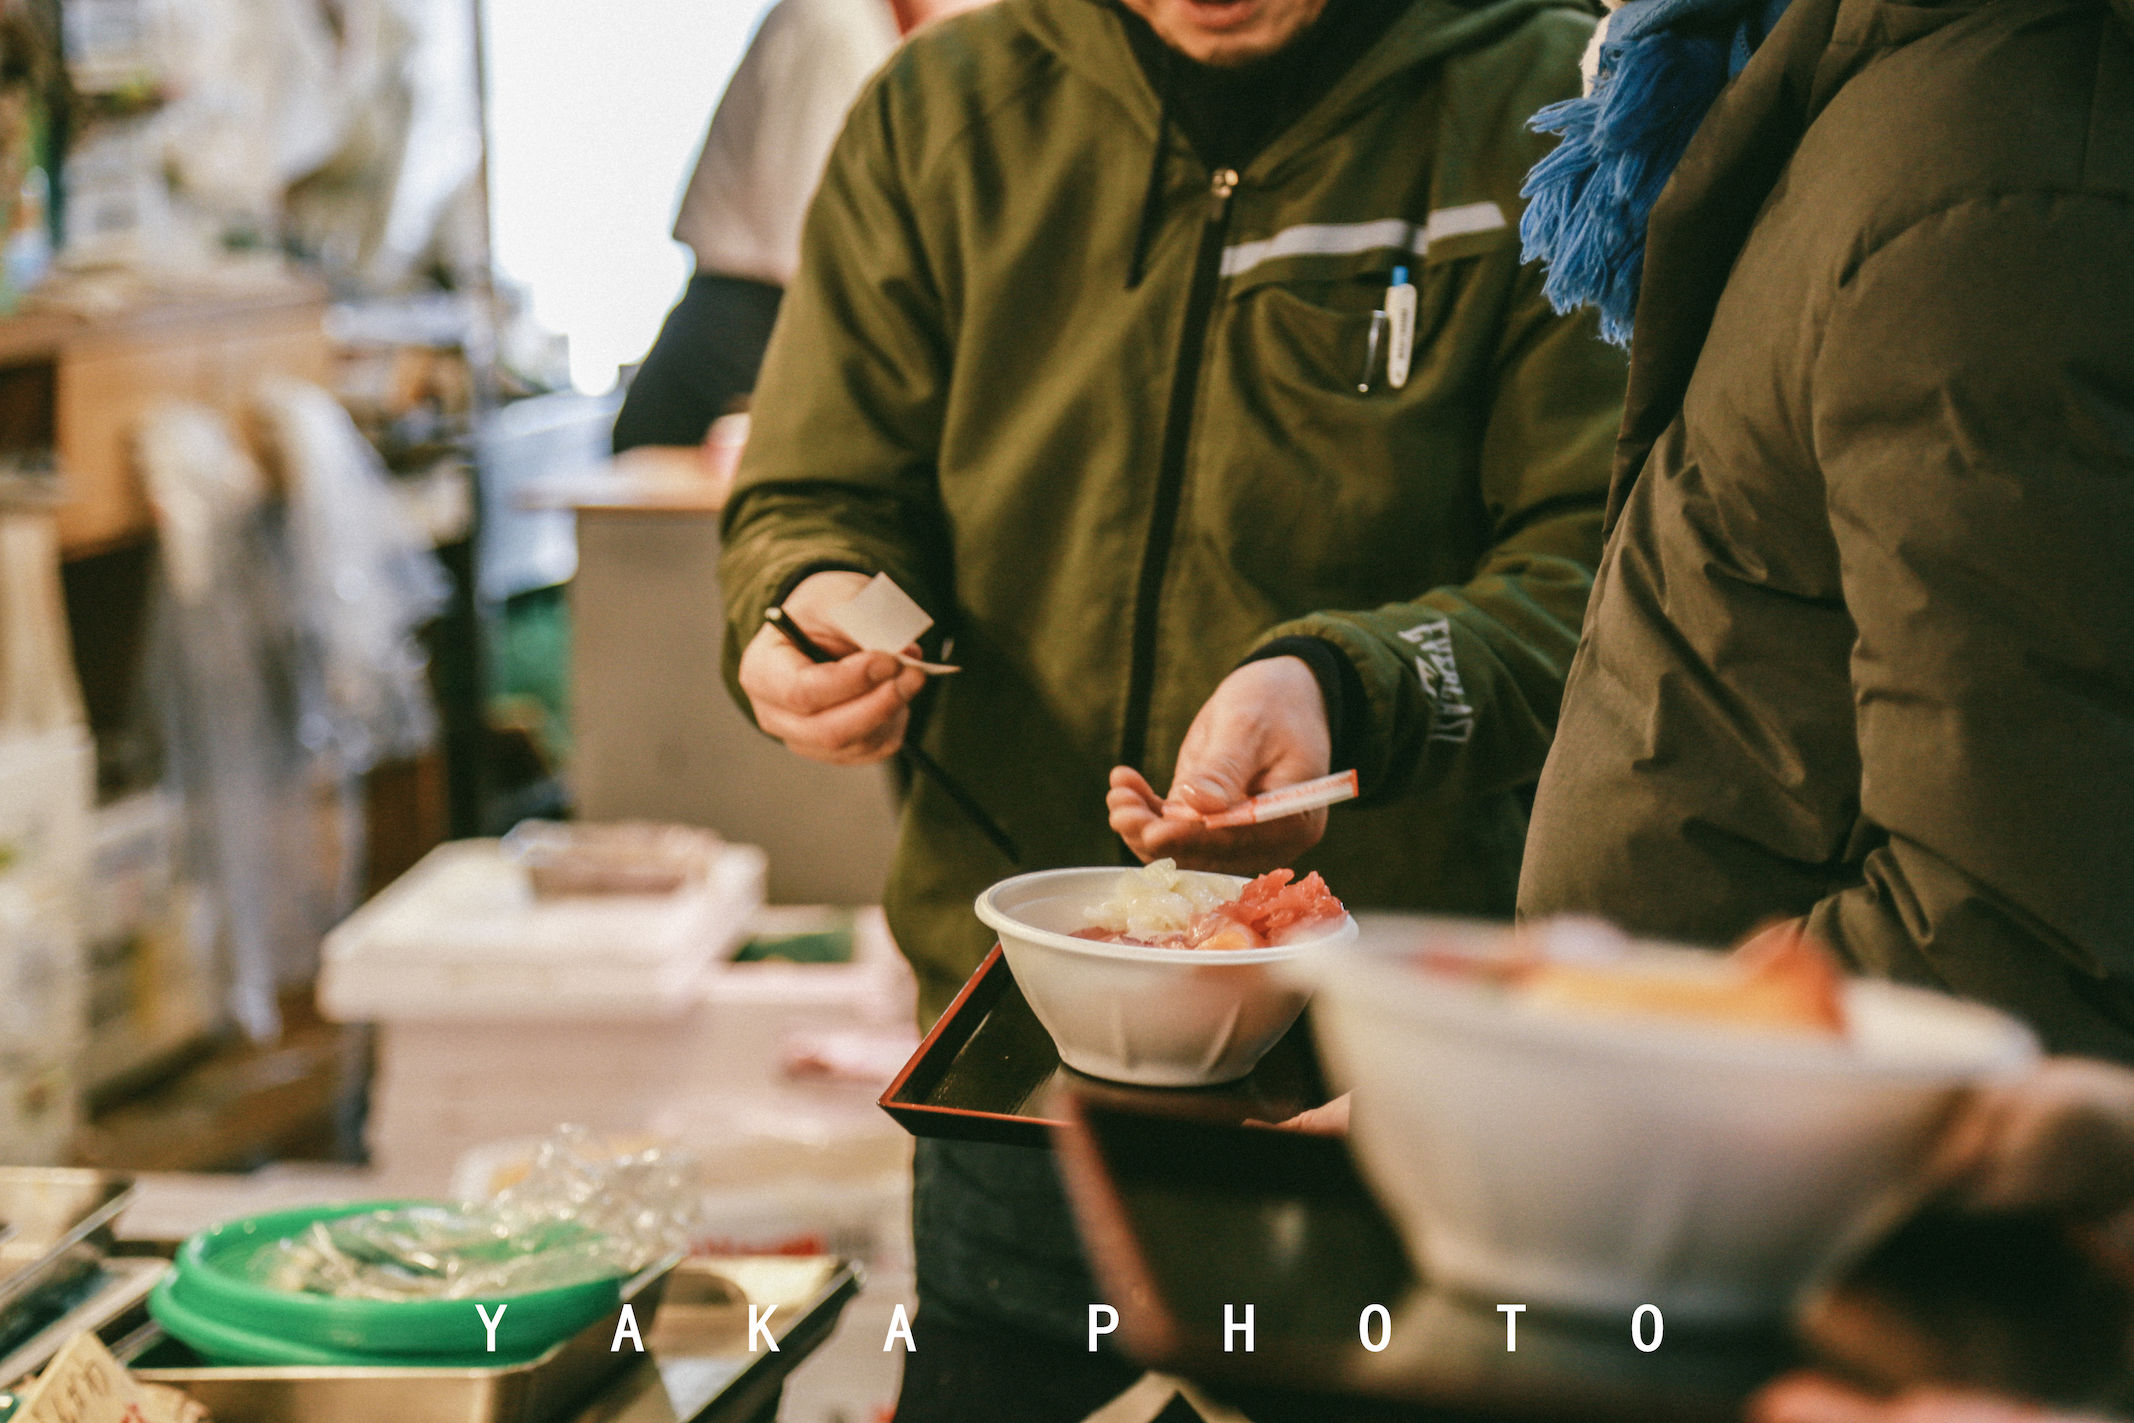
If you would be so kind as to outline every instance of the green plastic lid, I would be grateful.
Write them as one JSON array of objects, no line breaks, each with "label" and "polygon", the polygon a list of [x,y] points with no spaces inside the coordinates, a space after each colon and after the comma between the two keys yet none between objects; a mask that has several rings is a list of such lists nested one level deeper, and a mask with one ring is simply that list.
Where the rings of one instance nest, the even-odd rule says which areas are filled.
[{"label": "green plastic lid", "polygon": [[[231,1362],[445,1366],[492,1366],[531,1358],[619,1308],[623,1275],[558,1287],[475,1299],[397,1301],[339,1297],[270,1287],[253,1278],[253,1260],[262,1252],[324,1220],[431,1203],[391,1201],[274,1212],[233,1221],[196,1234],[181,1248],[174,1268],[151,1297],[150,1310],[169,1332],[208,1357]],[[496,1321],[496,1350],[490,1353],[483,1311]]]}]

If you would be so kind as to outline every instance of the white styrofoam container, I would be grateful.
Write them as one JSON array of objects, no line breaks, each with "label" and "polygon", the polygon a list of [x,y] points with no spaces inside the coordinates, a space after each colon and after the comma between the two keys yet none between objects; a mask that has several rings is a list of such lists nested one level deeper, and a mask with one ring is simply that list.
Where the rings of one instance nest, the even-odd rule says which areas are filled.
[{"label": "white styrofoam container", "polygon": [[704,967],[728,956],[745,935],[762,900],[767,860],[756,847],[726,845],[703,883],[671,894],[535,898],[524,868],[493,839],[442,845],[328,935],[323,947],[318,993],[321,1010],[329,1019],[401,1021],[628,1020],[675,1017],[697,1002]]},{"label": "white styrofoam container", "polygon": [[[711,963],[698,970],[686,1010],[666,1017],[564,1016],[565,1004],[535,1026],[525,1016],[402,1016],[381,1019],[367,1136],[374,1163],[401,1175],[439,1177],[463,1151],[500,1138],[542,1135],[569,1121],[607,1132],[644,1132],[699,1141],[723,1138],[741,1121],[768,1123],[795,1139],[824,1140],[870,1135],[889,1123],[873,1104],[879,1087],[791,1080],[782,1071],[785,1044],[796,1035],[843,1028],[909,1024],[913,1010],[915,983],[878,910],[865,910],[854,919],[854,958],[842,964]],[[759,910],[745,932],[770,935],[806,932],[837,916],[818,909],[772,908]]]},{"label": "white styrofoam container", "polygon": [[[729,1099],[793,1088],[782,1072],[783,1043],[795,1033],[822,1028],[910,1021],[914,983],[877,910],[858,915],[852,962],[842,964],[714,963],[699,971],[690,1008],[674,1017],[644,1021],[556,1017],[530,1032],[522,1019],[486,1017],[448,1019],[432,1015],[384,1020],[379,1035],[373,1101],[406,1091],[410,1100],[435,1102],[470,1101],[484,1111],[521,1099],[537,1104],[579,1100],[610,1104],[606,1117],[630,1110],[631,1104],[716,1097]],[[758,924],[776,924],[786,911],[769,910]],[[812,1097],[835,1098],[839,1093],[814,1091]]]}]

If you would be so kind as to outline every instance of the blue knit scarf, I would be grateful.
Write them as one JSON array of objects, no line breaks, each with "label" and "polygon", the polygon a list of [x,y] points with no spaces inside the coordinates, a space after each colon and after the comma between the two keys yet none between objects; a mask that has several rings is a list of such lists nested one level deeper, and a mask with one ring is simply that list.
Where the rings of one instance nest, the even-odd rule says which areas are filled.
[{"label": "blue knit scarf", "polygon": [[1616,345],[1628,346],[1637,299],[1648,215],[1696,129],[1728,80],[1741,70],[1784,10],[1788,0],[1630,0],[1610,17],[1589,94],[1543,108],[1529,123],[1536,132],[1559,134],[1562,142],[1531,171],[1521,191],[1529,201],[1520,226],[1525,258],[1547,265],[1544,294],[1560,314],[1588,304],[1597,307],[1603,336]]}]

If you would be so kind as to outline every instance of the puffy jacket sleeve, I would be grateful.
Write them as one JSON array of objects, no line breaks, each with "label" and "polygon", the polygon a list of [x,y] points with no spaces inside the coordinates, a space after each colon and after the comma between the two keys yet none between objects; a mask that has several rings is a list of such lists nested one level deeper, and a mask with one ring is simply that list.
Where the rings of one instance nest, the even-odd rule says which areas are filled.
[{"label": "puffy jacket sleeve", "polygon": [[1626,380],[1622,353],[1601,341],[1590,313],[1557,316],[1541,295],[1542,271],[1530,266],[1519,270],[1495,356],[1477,469],[1479,493],[1492,529],[1490,545],[1467,582],[1428,590],[1415,600],[1367,610],[1326,612],[1279,626],[1267,637],[1314,636],[1337,645],[1357,668],[1367,709],[1346,749],[1368,797],[1421,789],[1439,795],[1479,796],[1535,781],[1550,744],[1600,550],[1607,484]]},{"label": "puffy jacket sleeve", "polygon": [[1966,203],[1921,220],[1876,249],[1841,288],[1817,361],[1811,419],[1848,606],[1859,630],[1851,668],[1862,769],[1860,814],[1867,845],[1864,882],[1830,895],[1813,909],[1810,926],[1860,967],[1992,998],[2030,1017],[2063,1049],[2124,1049],[2126,1009],[2092,1011],[2107,998],[2129,1001],[2107,978],[2134,972],[2134,819],[2126,804],[2134,779],[2134,226],[2126,198],[2054,193]]},{"label": "puffy jacket sleeve", "polygon": [[889,575],[940,619],[951,578],[934,465],[950,364],[941,290],[921,245],[905,156],[899,153],[890,84],[879,79],[859,101],[834,149],[804,227],[801,269],[783,302],[755,392],[750,441],[722,523],[721,581],[726,613],[725,669],[730,688],[746,708],[734,678],[741,650],[761,625],[764,612],[808,571],[831,566]]}]

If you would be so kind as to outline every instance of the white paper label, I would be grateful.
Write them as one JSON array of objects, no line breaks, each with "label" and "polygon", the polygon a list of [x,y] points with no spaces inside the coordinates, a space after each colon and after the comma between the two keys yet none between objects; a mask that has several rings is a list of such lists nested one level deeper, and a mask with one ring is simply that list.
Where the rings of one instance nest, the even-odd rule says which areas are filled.
[{"label": "white paper label", "polygon": [[887,653],[905,664],[932,673],[955,672],[957,667],[925,662],[904,651],[933,626],[933,619],[886,574],[877,574],[853,599],[827,612],[828,620],[862,649]]},{"label": "white paper label", "polygon": [[68,1343],[26,1392],[24,1406],[15,1423],[206,1423],[208,1410],[176,1389],[138,1382],[122,1367],[92,1333],[83,1332]]}]

